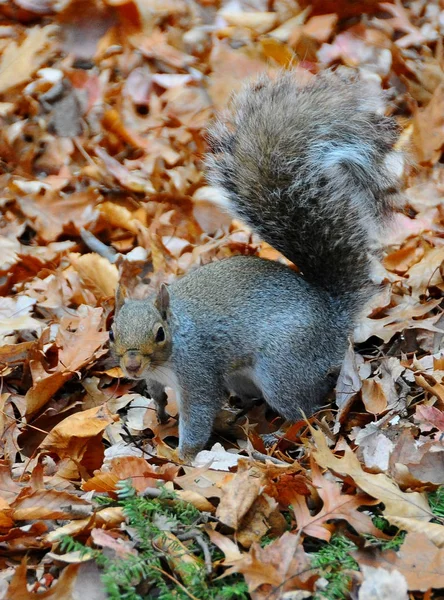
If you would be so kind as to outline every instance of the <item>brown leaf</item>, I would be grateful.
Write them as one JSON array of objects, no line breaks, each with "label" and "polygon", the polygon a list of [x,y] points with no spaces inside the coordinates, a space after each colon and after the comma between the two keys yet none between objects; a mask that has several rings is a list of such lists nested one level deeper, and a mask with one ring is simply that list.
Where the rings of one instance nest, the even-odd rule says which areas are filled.
[{"label": "brown leaf", "polygon": [[3,53],[0,60],[0,94],[14,87],[27,82],[36,70],[44,64],[48,57],[49,52],[50,36],[55,30],[53,25],[48,25],[42,28],[38,27],[31,28],[28,34],[21,46],[17,46],[15,41],[10,41]]},{"label": "brown leaf", "polygon": [[364,533],[378,536],[382,533],[374,526],[370,517],[357,509],[363,506],[371,505],[378,502],[363,494],[352,495],[342,494],[340,485],[322,476],[318,466],[312,460],[312,480],[323,502],[323,506],[319,512],[313,515],[309,511],[304,497],[299,495],[293,498],[292,505],[295,514],[298,530],[302,530],[305,534],[327,541],[331,538],[331,529],[326,526],[326,522],[335,519],[346,520],[359,533]]},{"label": "brown leaf", "polygon": [[36,597],[43,600],[73,600],[73,590],[77,577],[80,566],[75,564],[69,565],[64,569],[56,584],[47,591],[37,595],[28,591],[27,584],[27,571],[26,562],[23,562],[17,569],[7,591],[7,597],[16,600],[36,600]]},{"label": "brown leaf", "polygon": [[313,452],[314,458],[319,465],[325,468],[329,468],[336,472],[350,476],[362,490],[385,504],[384,516],[390,521],[390,515],[411,517],[428,521],[433,517],[426,496],[417,492],[403,492],[393,480],[383,474],[372,474],[364,471],[358,459],[348,446],[345,446],[345,452],[343,458],[337,458],[328,447],[326,440],[322,432],[310,427],[316,446]]},{"label": "brown leaf", "polygon": [[122,480],[131,479],[133,487],[140,492],[144,490],[148,487],[156,487],[159,481],[172,481],[179,471],[179,467],[172,465],[165,465],[157,467],[149,464],[144,458],[132,456],[123,456],[125,457],[116,458],[107,464],[106,470],[95,473],[93,477],[83,484],[83,489],[86,491],[94,490],[100,493],[111,493],[115,492],[117,483]]},{"label": "brown leaf", "polygon": [[[90,461],[88,467],[92,470],[101,465],[103,458],[102,434],[106,427],[115,421],[115,417],[110,413],[106,406],[101,406],[81,412],[76,413],[66,418],[49,433],[39,447],[39,452],[54,454],[65,461],[66,467],[73,470],[71,474],[73,477],[77,472],[77,466],[84,461]],[[64,473],[60,467],[59,474],[62,478]]]},{"label": "brown leaf", "polygon": [[118,282],[118,274],[117,267],[104,258],[95,253],[79,255],[70,254],[72,264],[79,274],[84,285],[91,290],[99,302],[107,298],[114,296]]},{"label": "brown leaf", "polygon": [[435,89],[430,101],[426,107],[421,109],[417,108],[413,108],[413,124],[414,126],[412,140],[414,142],[418,157],[419,163],[426,165],[435,164],[440,158],[444,142],[444,82]]},{"label": "brown leaf", "polygon": [[226,559],[225,564],[232,566],[223,575],[238,573],[243,574],[248,585],[249,591],[253,600],[277,600],[281,598],[283,593],[295,590],[308,590],[313,591],[313,585],[318,576],[314,570],[310,568],[310,561],[303,549],[299,536],[286,532],[281,537],[264,548],[260,548],[259,544],[254,544],[248,554],[243,554],[241,558]]},{"label": "brown leaf", "polygon": [[52,531],[45,536],[45,541],[51,544],[59,541],[66,535],[74,536],[86,533],[90,531],[95,526],[102,528],[107,528],[111,529],[117,527],[126,520],[121,507],[107,507],[94,514],[89,518],[70,521],[69,523]]},{"label": "brown leaf", "polygon": [[13,518],[16,520],[23,520],[70,519],[83,518],[92,513],[92,508],[91,503],[65,491],[51,490],[37,490],[33,491],[29,488],[25,488],[11,505],[13,509]]},{"label": "brown leaf", "polygon": [[398,571],[404,576],[407,581],[409,590],[427,591],[432,588],[437,589],[444,587],[444,548],[439,549],[421,533],[408,533],[403,544],[398,552],[390,550],[373,556],[363,551],[353,553],[358,563]]},{"label": "brown leaf", "polygon": [[251,508],[256,499],[259,495],[263,486],[263,478],[260,472],[259,472],[246,461],[239,461],[238,466],[238,470],[233,479],[222,490],[222,496],[217,511],[216,516],[224,523],[236,531],[240,525],[242,520]]},{"label": "brown leaf", "polygon": [[392,19],[386,19],[386,24],[390,24],[396,31],[400,31],[407,34],[397,39],[395,43],[402,48],[406,48],[415,45],[421,45],[426,39],[421,31],[411,23],[408,10],[403,6],[400,0],[395,0],[394,4],[386,2],[380,4],[381,8],[393,15]]},{"label": "brown leaf", "polygon": [[377,377],[372,379],[367,379],[362,382],[362,399],[367,411],[373,414],[379,414],[383,412],[387,409],[388,403],[382,383]]},{"label": "brown leaf", "polygon": [[45,196],[27,196],[16,199],[23,213],[32,220],[34,227],[43,239],[49,242],[56,240],[65,230],[69,230],[69,226],[78,233],[80,229],[92,223],[95,217],[94,205],[98,194],[92,190],[77,192],[61,197],[58,192],[46,191]]}]

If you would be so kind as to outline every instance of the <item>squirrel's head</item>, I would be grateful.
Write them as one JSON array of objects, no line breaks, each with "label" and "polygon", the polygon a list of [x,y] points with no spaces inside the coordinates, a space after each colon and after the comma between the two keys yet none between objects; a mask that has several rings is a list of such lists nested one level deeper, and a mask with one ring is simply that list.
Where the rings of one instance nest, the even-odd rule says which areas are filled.
[{"label": "squirrel's head", "polygon": [[121,368],[127,377],[134,379],[143,379],[149,376],[150,371],[164,364],[168,359],[171,353],[171,336],[167,321],[169,309],[169,296],[167,287],[162,285],[158,294],[143,300],[133,300],[128,298],[124,286],[119,286],[116,293],[115,318],[110,334],[110,339],[112,350],[119,358]]}]

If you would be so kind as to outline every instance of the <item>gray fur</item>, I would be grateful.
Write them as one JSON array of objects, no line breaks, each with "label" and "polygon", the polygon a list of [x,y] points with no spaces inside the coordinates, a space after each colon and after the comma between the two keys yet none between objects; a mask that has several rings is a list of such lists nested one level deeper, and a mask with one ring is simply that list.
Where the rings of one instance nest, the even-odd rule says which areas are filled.
[{"label": "gray fur", "polygon": [[377,114],[383,99],[369,85],[355,77],[344,77],[326,70],[303,85],[290,73],[282,74],[275,81],[264,75],[241,91],[234,99],[232,115],[213,124],[209,132],[210,152],[207,157],[208,179],[224,193],[230,212],[247,223],[264,239],[300,268],[306,279],[347,303],[349,310],[360,308],[363,296],[369,293],[370,271],[369,251],[377,249],[377,238],[396,201],[399,183],[395,173],[389,169],[387,157],[396,153],[393,147],[398,135],[394,120]]},{"label": "gray fur", "polygon": [[[300,86],[291,75],[283,75],[273,82],[266,78],[246,88],[236,99],[233,120],[215,126],[211,133],[213,153],[208,159],[211,181],[223,189],[234,212],[253,226],[263,237],[301,267],[304,278],[282,264],[251,257],[235,257],[198,268],[172,284],[158,296],[144,301],[126,300],[117,313],[114,326],[116,351],[123,367],[129,352],[138,349],[144,366],[138,376],[158,383],[152,387],[158,397],[163,386],[170,384],[178,392],[180,412],[180,454],[189,458],[206,444],[216,415],[228,392],[253,397],[259,392],[268,404],[289,420],[300,419],[301,409],[310,415],[333,385],[333,374],[341,364],[363,295],[370,291],[369,258],[376,232],[391,211],[397,181],[386,165],[396,137],[393,123],[373,111],[378,102],[359,81],[345,81],[330,73],[317,77],[306,87]],[[153,338],[161,322],[167,338],[158,346]]]}]

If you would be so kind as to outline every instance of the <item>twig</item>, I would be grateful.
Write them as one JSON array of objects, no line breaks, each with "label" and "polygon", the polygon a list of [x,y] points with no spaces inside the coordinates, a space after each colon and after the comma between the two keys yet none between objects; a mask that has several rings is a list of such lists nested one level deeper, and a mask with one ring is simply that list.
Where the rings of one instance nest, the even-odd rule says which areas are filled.
[{"label": "twig", "polygon": [[208,545],[202,536],[200,531],[194,529],[177,535],[177,538],[182,541],[185,541],[193,538],[203,551],[205,562],[205,566],[207,574],[211,576],[212,570],[212,560],[210,551]]},{"label": "twig", "polygon": [[116,250],[100,241],[96,236],[89,231],[81,227],[80,231],[80,235],[82,239],[85,244],[91,251],[95,252],[101,256],[106,259],[112,264],[116,261],[118,254]]},{"label": "twig", "polygon": [[279,465],[288,466],[288,463],[272,456],[267,455],[255,450],[254,449],[251,453],[251,457],[258,461],[263,462],[269,461],[273,463],[274,464]]}]

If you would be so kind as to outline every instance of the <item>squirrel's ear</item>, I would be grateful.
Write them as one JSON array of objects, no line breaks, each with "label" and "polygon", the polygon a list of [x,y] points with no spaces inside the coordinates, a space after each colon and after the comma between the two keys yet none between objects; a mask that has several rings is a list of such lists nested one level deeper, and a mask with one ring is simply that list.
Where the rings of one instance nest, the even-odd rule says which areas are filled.
[{"label": "squirrel's ear", "polygon": [[117,314],[120,310],[128,297],[128,294],[127,289],[123,284],[119,284],[117,287],[116,291],[115,300],[115,312],[116,316]]},{"label": "squirrel's ear", "polygon": [[159,290],[156,300],[155,304],[157,309],[158,309],[162,319],[166,320],[167,316],[168,308],[169,308],[170,300],[168,289],[166,284],[162,283]]}]

